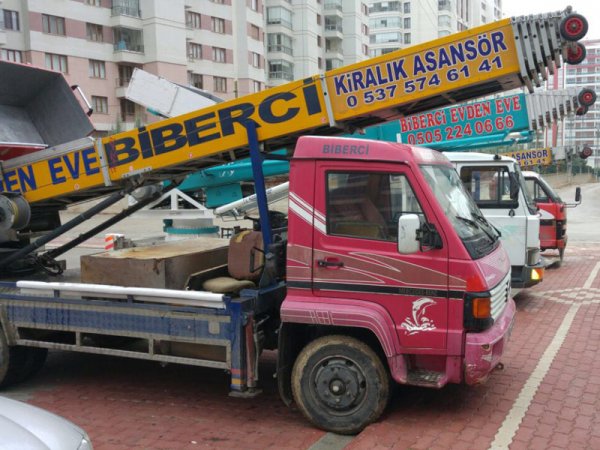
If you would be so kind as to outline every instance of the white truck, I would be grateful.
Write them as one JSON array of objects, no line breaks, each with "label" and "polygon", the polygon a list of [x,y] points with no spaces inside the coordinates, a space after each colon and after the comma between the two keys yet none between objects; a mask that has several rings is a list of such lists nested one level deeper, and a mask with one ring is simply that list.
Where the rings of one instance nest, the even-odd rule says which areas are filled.
[{"label": "white truck", "polygon": [[495,226],[501,234],[502,243],[509,255],[512,269],[511,278],[513,288],[528,288],[543,281],[544,268],[540,254],[540,213],[527,187],[517,161],[508,157],[485,153],[445,152],[448,159],[455,165],[460,177],[487,220]]}]

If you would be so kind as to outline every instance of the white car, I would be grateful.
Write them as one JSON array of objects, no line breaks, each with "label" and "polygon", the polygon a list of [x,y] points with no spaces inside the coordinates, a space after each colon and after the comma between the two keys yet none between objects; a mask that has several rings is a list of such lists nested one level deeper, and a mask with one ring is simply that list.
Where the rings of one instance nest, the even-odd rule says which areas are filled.
[{"label": "white car", "polygon": [[4,397],[0,397],[0,450],[92,450],[92,445],[89,437],[85,431],[66,419],[31,405]]}]

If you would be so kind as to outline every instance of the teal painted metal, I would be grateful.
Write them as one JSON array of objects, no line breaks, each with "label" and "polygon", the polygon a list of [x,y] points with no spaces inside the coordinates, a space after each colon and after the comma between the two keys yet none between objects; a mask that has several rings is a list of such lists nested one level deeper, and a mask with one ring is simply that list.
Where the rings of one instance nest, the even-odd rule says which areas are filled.
[{"label": "teal painted metal", "polygon": [[[185,179],[178,188],[183,191],[196,191],[208,187],[219,186],[251,180],[253,179],[252,170],[250,159],[244,159],[242,160],[201,170],[192,174]],[[263,162],[263,170],[265,176],[271,176],[288,173],[289,171],[289,162],[276,160],[268,160]],[[274,154],[285,155],[287,150],[284,149],[273,152]]]}]

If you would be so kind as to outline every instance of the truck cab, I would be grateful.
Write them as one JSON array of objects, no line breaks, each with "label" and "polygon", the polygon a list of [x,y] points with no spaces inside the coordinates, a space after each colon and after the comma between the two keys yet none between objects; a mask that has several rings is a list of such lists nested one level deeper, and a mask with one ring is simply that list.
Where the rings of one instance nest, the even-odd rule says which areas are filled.
[{"label": "truck cab", "polygon": [[281,308],[278,375],[281,395],[290,403],[293,397],[307,418],[327,429],[348,432],[347,416],[366,414],[359,405],[365,401],[378,406],[387,399],[386,366],[395,382],[438,388],[450,383],[478,384],[484,381],[499,362],[515,312],[515,306],[510,294],[510,262],[497,233],[482,215],[444,155],[435,151],[393,143],[340,138],[302,137],[298,142],[291,164],[287,248],[287,294]]},{"label": "truck cab", "polygon": [[446,152],[446,155],[454,165],[463,183],[489,222],[500,231],[503,244],[510,257],[512,288],[525,288],[533,286],[542,281],[544,272],[540,254],[540,216],[518,164],[513,158],[496,155],[480,153]]},{"label": "truck cab", "polygon": [[567,233],[567,208],[577,206],[581,201],[581,191],[579,187],[576,188],[575,203],[571,204],[564,202],[543,177],[539,173],[531,171],[524,171],[523,173],[529,190],[532,194],[536,205],[543,215],[540,224],[540,245],[542,251],[554,249],[558,251],[558,264],[562,263],[568,238]]}]

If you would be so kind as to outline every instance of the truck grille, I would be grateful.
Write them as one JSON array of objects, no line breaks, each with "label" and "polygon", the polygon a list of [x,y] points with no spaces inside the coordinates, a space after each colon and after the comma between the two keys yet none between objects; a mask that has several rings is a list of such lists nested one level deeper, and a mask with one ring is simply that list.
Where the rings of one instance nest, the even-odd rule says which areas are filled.
[{"label": "truck grille", "polygon": [[490,291],[491,295],[491,309],[492,317],[495,321],[502,313],[510,295],[511,290],[510,283],[510,272],[503,280]]}]

